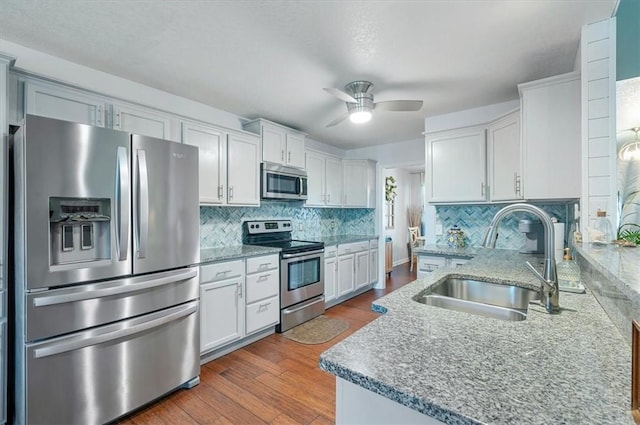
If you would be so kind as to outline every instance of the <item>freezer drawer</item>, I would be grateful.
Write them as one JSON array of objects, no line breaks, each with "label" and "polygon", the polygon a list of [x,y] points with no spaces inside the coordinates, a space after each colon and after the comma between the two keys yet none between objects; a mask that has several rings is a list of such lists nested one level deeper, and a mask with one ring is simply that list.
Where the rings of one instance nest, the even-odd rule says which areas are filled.
[{"label": "freezer drawer", "polygon": [[30,424],[97,424],[107,422],[167,393],[199,375],[199,335],[198,302],[195,301],[132,319],[35,344],[27,344],[25,353],[27,390],[26,397],[26,416],[22,422]]},{"label": "freezer drawer", "polygon": [[197,267],[193,267],[171,271],[68,288],[26,295],[26,341],[35,341],[125,319],[159,310],[199,298],[199,289]]}]

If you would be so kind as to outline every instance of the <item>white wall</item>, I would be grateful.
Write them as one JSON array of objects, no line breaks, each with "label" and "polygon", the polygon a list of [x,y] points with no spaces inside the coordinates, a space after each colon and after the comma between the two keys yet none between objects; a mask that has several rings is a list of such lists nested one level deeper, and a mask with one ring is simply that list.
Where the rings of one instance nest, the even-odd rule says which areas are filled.
[{"label": "white wall", "polygon": [[520,99],[509,101],[455,112],[436,116],[428,117],[425,118],[425,133],[429,133],[459,128],[484,124],[494,120],[502,115],[512,111],[520,106]]}]

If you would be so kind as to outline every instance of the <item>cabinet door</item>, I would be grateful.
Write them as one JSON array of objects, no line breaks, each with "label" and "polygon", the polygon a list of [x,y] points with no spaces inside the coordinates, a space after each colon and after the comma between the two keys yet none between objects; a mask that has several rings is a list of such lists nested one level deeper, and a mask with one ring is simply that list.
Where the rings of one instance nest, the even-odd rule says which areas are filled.
[{"label": "cabinet door", "polygon": [[520,126],[520,111],[518,110],[491,124],[488,128],[488,138],[490,161],[490,200],[495,201],[513,200],[522,199],[521,182],[522,174]]},{"label": "cabinet door", "polygon": [[429,189],[429,202],[472,202],[486,201],[486,153],[485,132],[484,128],[475,127],[470,129],[459,130],[427,136],[427,153],[428,159],[427,164],[430,180]]},{"label": "cabinet door", "polygon": [[278,127],[265,124],[262,124],[261,132],[262,140],[262,160],[268,162],[282,164],[286,164],[285,154],[286,156],[286,131]]},{"label": "cabinet door", "polygon": [[344,201],[343,205],[346,207],[367,207],[367,166],[365,161],[353,161],[345,160],[343,161],[344,181]]},{"label": "cabinet door", "polygon": [[356,289],[360,288],[369,284],[369,270],[370,266],[369,259],[369,250],[355,253],[355,285]]},{"label": "cabinet door", "polygon": [[325,302],[331,301],[336,298],[336,294],[337,290],[336,286],[337,282],[337,274],[338,268],[337,257],[334,256],[333,258],[325,259],[324,284],[324,290]]},{"label": "cabinet door", "polygon": [[378,273],[379,269],[378,264],[378,249],[371,249],[369,252],[369,260],[370,264],[369,271],[369,283],[375,284],[378,280]]},{"label": "cabinet door", "polygon": [[227,154],[227,203],[235,205],[259,205],[259,168],[260,148],[259,137],[245,134],[235,134],[231,133],[228,135]]},{"label": "cabinet door", "polygon": [[325,204],[328,206],[341,206],[342,202],[343,178],[342,160],[338,158],[330,157],[325,158]]},{"label": "cabinet door", "polygon": [[312,152],[306,152],[306,158],[307,182],[308,198],[306,201],[306,206],[324,206],[326,197],[325,190],[325,156]]},{"label": "cabinet door", "polygon": [[337,298],[352,292],[355,288],[354,284],[355,262],[355,254],[350,254],[346,255],[338,256],[338,289]]},{"label": "cabinet door", "polygon": [[203,353],[244,337],[244,303],[242,290],[243,278],[239,278],[201,285],[200,290],[200,352]]},{"label": "cabinet door", "polygon": [[133,108],[121,105],[114,105],[113,114],[113,128],[141,135],[165,139],[169,139],[170,118],[147,110]]},{"label": "cabinet door", "polygon": [[286,164],[293,167],[305,168],[305,136],[300,134],[287,132],[286,137],[286,145],[287,151],[286,160]]},{"label": "cabinet door", "polygon": [[524,157],[524,198],[529,199],[556,199],[579,198],[581,194],[581,115],[581,82],[579,76],[568,81],[562,81],[529,88],[522,91],[522,126]]},{"label": "cabinet door", "polygon": [[225,160],[226,134],[214,128],[187,123],[182,123],[182,143],[199,147],[199,199],[201,204],[222,204],[224,200],[224,187],[223,176],[225,176]]},{"label": "cabinet door", "polygon": [[80,91],[53,86],[38,84],[28,81],[25,85],[25,113],[74,122],[78,123],[103,127],[105,126],[105,101],[97,97],[93,97],[89,94],[85,94]]}]

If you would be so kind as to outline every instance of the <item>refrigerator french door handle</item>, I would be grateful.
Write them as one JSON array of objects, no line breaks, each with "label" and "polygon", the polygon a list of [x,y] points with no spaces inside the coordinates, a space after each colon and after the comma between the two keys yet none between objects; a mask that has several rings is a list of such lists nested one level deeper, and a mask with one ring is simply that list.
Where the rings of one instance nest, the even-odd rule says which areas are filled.
[{"label": "refrigerator french door handle", "polygon": [[116,200],[117,224],[116,222],[118,258],[121,262],[128,258],[129,237],[129,223],[130,212],[129,208],[130,192],[130,182],[127,149],[124,147],[117,147]]},{"label": "refrigerator french door handle", "polygon": [[182,281],[193,278],[197,275],[197,270],[193,268],[178,274],[173,274],[150,280],[137,284],[128,284],[107,288],[88,291],[81,291],[74,293],[37,297],[32,300],[35,307],[40,307],[80,301],[91,299],[95,299],[108,296],[117,295],[148,289],[164,285],[169,283]]},{"label": "refrigerator french door handle", "polygon": [[81,349],[89,346],[96,345],[119,339],[157,327],[191,314],[196,311],[198,306],[197,301],[193,301],[179,308],[178,310],[161,317],[127,328],[122,329],[96,336],[57,344],[46,347],[40,348],[34,350],[34,358],[41,358],[55,355],[70,351]]},{"label": "refrigerator french door handle", "polygon": [[145,258],[146,254],[148,238],[149,220],[149,192],[148,173],[145,150],[140,149],[137,151],[138,169],[138,181],[139,187],[138,200],[138,250],[137,254],[138,258]]}]

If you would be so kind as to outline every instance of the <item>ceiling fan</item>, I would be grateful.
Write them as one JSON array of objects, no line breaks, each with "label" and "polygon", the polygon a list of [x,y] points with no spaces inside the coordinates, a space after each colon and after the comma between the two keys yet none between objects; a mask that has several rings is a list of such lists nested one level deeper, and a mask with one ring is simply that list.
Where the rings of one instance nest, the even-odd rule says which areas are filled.
[{"label": "ceiling fan", "polygon": [[330,123],[325,127],[332,127],[340,123],[348,117],[354,123],[364,123],[370,120],[374,109],[386,111],[416,111],[420,110],[423,104],[423,100],[392,100],[388,101],[374,102],[374,96],[370,91],[373,87],[372,82],[359,80],[351,82],[345,85],[344,90],[333,88],[324,88],[324,90],[341,100],[345,101],[347,106],[348,112]]}]

